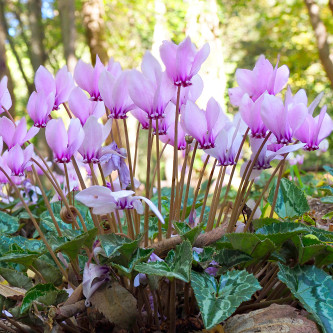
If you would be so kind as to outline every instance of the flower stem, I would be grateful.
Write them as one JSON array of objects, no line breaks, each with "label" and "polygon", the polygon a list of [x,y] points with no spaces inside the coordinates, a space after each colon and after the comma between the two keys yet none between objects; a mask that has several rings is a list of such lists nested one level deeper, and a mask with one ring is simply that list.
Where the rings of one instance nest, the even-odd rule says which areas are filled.
[{"label": "flower stem", "polygon": [[[207,185],[203,202],[201,209],[201,215],[200,213],[199,223],[201,223],[202,222],[205,209],[208,196],[210,188],[210,187],[212,180],[216,165],[217,161],[216,159],[215,159],[207,184]],[[220,171],[220,173],[222,169],[221,167]]]},{"label": "flower stem", "polygon": [[178,180],[178,136],[179,116],[179,112],[180,96],[181,86],[178,86],[177,93],[176,109],[175,116],[175,122],[174,143],[174,149],[173,164],[172,185],[171,190],[170,205],[169,220],[167,233],[167,237],[168,239],[171,235],[172,227],[172,223],[174,216],[174,209],[175,203],[174,201],[177,195],[176,194],[177,189],[176,187],[176,183]]},{"label": "flower stem", "polygon": [[45,237],[44,233],[43,233],[34,217],[28,206],[24,200],[19,190],[3,168],[0,165],[0,170],[5,176],[8,180],[15,191],[17,196],[18,196],[21,201],[23,206],[29,215],[32,222],[34,226],[41,238],[50,254],[61,272],[68,282],[71,285],[70,281],[68,281],[68,277],[67,273],[62,266]]},{"label": "flower stem", "polygon": [[72,119],[72,116],[70,111],[67,105],[65,104],[67,103],[63,103],[63,105],[66,111],[68,116],[69,116],[70,119]]},{"label": "flower stem", "polygon": [[[146,183],[146,196],[149,200],[150,190],[149,192],[150,186],[150,162],[151,158],[152,142],[152,119],[150,119],[149,122],[148,138],[147,157],[147,162]],[[144,226],[144,246],[147,247],[148,245],[148,237],[149,221],[148,217],[149,213],[149,209],[148,205],[145,205]]]},{"label": "flower stem", "polygon": [[62,164],[64,165],[65,179],[66,177],[67,188],[69,200],[69,204],[71,205],[73,204],[72,199],[70,194],[71,190],[70,189],[70,183],[69,178],[68,171],[66,163]]},{"label": "flower stem", "polygon": [[196,140],[192,154],[192,156],[189,168],[188,176],[187,180],[186,189],[184,200],[182,213],[181,216],[181,221],[184,221],[185,219],[186,210],[188,201],[188,197],[189,193],[191,179],[194,162],[198,145],[198,143]]},{"label": "flower stem", "polygon": [[[158,202],[158,209],[161,213],[161,183],[160,166],[159,139],[159,132],[158,119],[156,119],[156,158],[157,164],[156,162],[157,176],[157,182]],[[162,228],[161,221],[158,221],[158,240],[162,240]]]},{"label": "flower stem", "polygon": [[175,220],[178,221],[180,220],[180,213],[182,200],[183,194],[184,182],[186,169],[188,158],[189,153],[190,149],[190,146],[187,142],[186,144],[185,155],[181,172],[180,180],[178,184],[176,201],[175,214]]},{"label": "flower stem", "polygon": [[62,237],[62,233],[60,229],[57,221],[55,217],[51,207],[49,201],[45,192],[42,184],[34,165],[32,165],[32,167],[33,173],[40,189],[46,206],[49,213],[54,224],[56,229],[59,236]]},{"label": "flower stem", "polygon": [[13,123],[15,126],[16,128],[16,124],[15,121],[9,111],[3,106],[2,107],[2,108]]},{"label": "flower stem", "polygon": [[140,123],[138,123],[138,125],[136,135],[135,147],[134,156],[133,171],[133,175],[135,178],[136,164],[137,160],[138,146],[139,139],[140,127]]}]

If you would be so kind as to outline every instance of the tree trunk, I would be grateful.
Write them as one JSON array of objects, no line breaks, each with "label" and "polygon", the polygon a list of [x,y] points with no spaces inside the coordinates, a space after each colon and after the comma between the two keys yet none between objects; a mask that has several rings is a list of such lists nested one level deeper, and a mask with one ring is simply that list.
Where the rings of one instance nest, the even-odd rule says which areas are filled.
[{"label": "tree trunk", "polygon": [[64,54],[69,71],[73,72],[75,66],[77,61],[75,54],[75,40],[76,36],[75,19],[75,0],[58,0],[58,6],[61,26],[63,46],[64,48]]},{"label": "tree trunk", "polygon": [[31,33],[30,45],[27,46],[30,47],[31,55],[31,60],[32,66],[35,72],[39,66],[44,64],[46,60],[46,55],[43,43],[44,39],[44,34],[42,21],[41,10],[42,5],[41,0],[28,0],[29,24],[30,29]]},{"label": "tree trunk", "polygon": [[6,48],[5,44],[6,38],[6,33],[3,28],[3,24],[0,24],[0,80],[6,75],[8,78],[8,87],[12,100],[12,106],[10,110],[11,113],[14,117],[15,111],[15,97],[13,89],[13,82],[11,74],[8,65],[6,53]]},{"label": "tree trunk", "polygon": [[96,59],[96,55],[98,55],[103,64],[108,62],[107,45],[105,38],[105,25],[103,15],[104,17],[104,5],[102,0],[86,0],[83,6],[83,21],[86,31],[87,40],[90,50],[92,63],[94,64]]},{"label": "tree trunk", "polygon": [[2,0],[0,0],[0,23],[2,27],[2,31],[4,32],[6,37],[8,41],[12,52],[14,56],[19,68],[22,75],[23,79],[26,84],[29,94],[33,93],[34,88],[32,84],[28,78],[25,72],[25,70],[22,63],[21,58],[16,50],[14,40],[12,36],[11,37],[8,31],[9,31],[8,23],[5,16],[5,7],[6,1]]},{"label": "tree trunk", "polygon": [[310,21],[314,31],[318,48],[319,56],[323,67],[333,87],[333,57],[330,53],[330,50],[328,42],[328,36],[326,28],[324,24],[320,19],[319,6],[312,0],[304,0],[309,13]]},{"label": "tree trunk", "polygon": [[333,0],[329,0],[328,5],[332,13],[333,16]]}]

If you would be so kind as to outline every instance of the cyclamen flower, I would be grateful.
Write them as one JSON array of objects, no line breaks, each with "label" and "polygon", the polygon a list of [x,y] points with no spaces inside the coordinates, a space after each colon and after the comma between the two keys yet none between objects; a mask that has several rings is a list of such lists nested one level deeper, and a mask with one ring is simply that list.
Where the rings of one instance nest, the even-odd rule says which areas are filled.
[{"label": "cyclamen flower", "polygon": [[161,66],[155,58],[147,51],[143,59],[141,67],[142,73],[135,70],[131,71],[129,75],[129,94],[135,105],[147,113],[149,119],[159,119],[165,116],[165,108],[173,96],[175,91],[175,88],[165,72],[162,72]]},{"label": "cyclamen flower", "polygon": [[225,126],[230,122],[227,116],[225,115],[220,106],[213,97],[208,101],[206,111],[201,110],[196,104],[189,100],[186,105],[182,107],[181,118],[181,123],[183,128],[186,133],[194,137],[198,141],[200,149],[207,149],[214,148],[215,144],[215,140],[218,134],[224,126]]},{"label": "cyclamen flower", "polygon": [[106,177],[110,175],[113,171],[118,170],[119,176],[120,181],[124,189],[131,183],[129,168],[125,162],[127,155],[126,149],[122,148],[118,148],[117,144],[114,142],[109,145],[105,147],[106,151],[109,147],[109,149],[118,153],[118,154],[111,153],[109,152],[103,155],[100,160],[103,170],[104,176]]},{"label": "cyclamen flower", "polygon": [[33,152],[34,146],[31,144],[28,146],[23,150],[21,148],[18,144],[11,149],[7,152],[6,161],[7,164],[12,173],[10,174],[13,176],[23,176],[24,174],[25,169],[28,167],[32,164],[31,159]]},{"label": "cyclamen flower", "polygon": [[104,66],[97,55],[96,58],[96,62],[94,67],[90,64],[85,63],[81,60],[79,60],[75,68],[74,73],[74,78],[79,87],[89,93],[91,97],[91,100],[96,101],[101,101],[102,99],[100,95],[98,84],[101,73],[105,70]]},{"label": "cyclamen flower", "polygon": [[30,97],[27,106],[27,110],[30,117],[34,122],[34,127],[46,127],[47,122],[50,120],[50,114],[54,106],[55,96],[54,92],[47,95],[42,91],[38,92],[33,92]]},{"label": "cyclamen flower", "polygon": [[9,77],[5,76],[1,79],[0,84],[0,114],[4,112],[4,107],[7,111],[8,110],[11,108],[12,104],[11,96],[7,87],[8,82],[8,78]]},{"label": "cyclamen flower", "polygon": [[261,116],[263,121],[265,125],[275,136],[277,140],[277,143],[291,143],[294,134],[304,121],[307,115],[308,111],[306,106],[302,103],[291,103],[291,92],[289,88],[286,94],[285,105],[279,97],[273,96],[266,94],[263,101],[261,111]]},{"label": "cyclamen flower", "polygon": [[99,101],[98,102],[94,101],[88,99],[85,93],[78,87],[73,89],[73,90],[69,98],[69,107],[74,115],[79,119],[83,126],[87,120],[91,116],[95,116],[97,119],[103,116],[105,112],[105,108],[103,102]]},{"label": "cyclamen flower", "polygon": [[214,157],[218,160],[219,165],[225,166],[232,165],[236,164],[235,160],[236,156],[241,144],[242,140],[242,135],[239,133],[237,128],[232,127],[227,130],[222,129],[216,138],[215,147],[211,149],[205,150],[206,153]]},{"label": "cyclamen flower", "polygon": [[132,110],[131,113],[139,122],[141,124],[141,128],[144,129],[149,129],[149,120],[147,114],[147,113],[142,110],[138,108],[136,108]]},{"label": "cyclamen flower", "polygon": [[106,69],[108,72],[112,74],[112,76],[116,78],[119,77],[122,71],[122,70],[121,66],[119,62],[115,62],[113,58],[111,57],[109,60],[108,65],[107,63]]},{"label": "cyclamen flower", "polygon": [[84,163],[98,163],[103,153],[102,145],[108,136],[111,130],[112,125],[112,121],[110,118],[105,125],[100,124],[95,116],[90,116],[87,120],[83,127],[84,135],[84,139],[80,148],[79,149],[79,153],[82,155]]},{"label": "cyclamen flower", "polygon": [[109,188],[101,186],[95,185],[82,191],[76,195],[76,199],[81,202],[88,207],[93,208],[93,213],[98,215],[102,214],[106,214],[116,211],[114,210],[132,209],[136,209],[139,215],[144,213],[144,209],[141,200],[142,200],[147,204],[162,223],[164,223],[163,217],[155,205],[148,199],[144,197],[140,196],[131,196],[136,192],[125,190],[112,192]]},{"label": "cyclamen flower", "polygon": [[300,127],[296,130],[294,135],[296,139],[300,140],[301,142],[305,143],[304,149],[311,151],[319,149],[320,142],[330,135],[333,129],[333,122],[329,115],[326,113],[327,109],[326,104],[321,110],[319,115],[313,118],[312,114],[307,114],[305,120]]},{"label": "cyclamen flower", "polygon": [[110,274],[110,268],[107,266],[96,265],[91,263],[86,263],[84,268],[83,275],[83,279],[82,286],[83,294],[86,298],[85,304],[88,308],[90,305],[90,298],[99,287],[110,280],[109,272]]},{"label": "cyclamen flower", "polygon": [[100,94],[105,104],[110,111],[109,118],[123,119],[127,118],[127,112],[134,109],[135,106],[129,96],[128,87],[129,72],[127,71],[122,72],[118,77],[114,77],[111,73],[105,70],[101,75],[99,81],[99,88]]},{"label": "cyclamen flower", "polygon": [[[180,97],[179,104],[180,108],[181,106],[186,104],[189,99],[193,102],[194,102],[199,98],[202,93],[204,85],[202,78],[197,73],[191,80],[191,85],[182,88],[180,92]],[[176,91],[171,101],[176,105],[177,103],[177,93]]]},{"label": "cyclamen flower", "polygon": [[262,103],[264,98],[264,94],[254,102],[246,92],[242,98],[241,102],[239,106],[240,114],[243,120],[247,125],[250,128],[252,137],[259,138],[264,138],[267,132],[267,128],[263,122],[260,111],[261,111]]},{"label": "cyclamen flower", "polygon": [[289,79],[289,68],[285,65],[278,67],[278,62],[274,69],[272,65],[263,55],[261,55],[255,65],[254,70],[240,69],[236,69],[236,79],[239,87],[229,89],[230,102],[235,106],[240,106],[243,97],[246,92],[254,102],[265,92],[271,95],[275,95],[280,92]]},{"label": "cyclamen flower", "polygon": [[35,77],[35,84],[37,92],[43,91],[47,97],[51,93],[55,94],[55,99],[53,107],[53,110],[58,110],[61,104],[68,101],[69,96],[74,87],[74,81],[72,75],[68,70],[66,65],[59,70],[54,78],[52,74],[43,66],[40,66],[37,71]]},{"label": "cyclamen flower", "polygon": [[84,139],[84,132],[80,123],[79,119],[71,119],[69,126],[67,131],[61,118],[57,119],[52,119],[47,125],[45,132],[46,140],[53,152],[56,163],[66,163],[70,162],[71,158],[77,151],[81,145]]},{"label": "cyclamen flower", "polygon": [[166,68],[167,73],[169,77],[173,81],[176,86],[181,86],[185,87],[191,85],[193,76],[197,74],[200,69],[202,64],[207,58],[211,49],[207,43],[198,51],[194,45],[191,41],[190,37],[187,38],[178,45],[177,45],[172,42],[168,41],[164,41],[160,48],[160,55],[163,62]]},{"label": "cyclamen flower", "polygon": [[0,137],[1,135],[9,150],[17,144],[21,146],[26,142],[31,139],[39,132],[39,128],[33,127],[28,131],[27,130],[26,118],[22,118],[15,127],[12,121],[5,117],[0,117]]},{"label": "cyclamen flower", "polygon": [[[159,134],[163,134],[159,137],[162,142],[170,144],[172,146],[174,146],[175,124],[175,120],[176,106],[171,102],[167,105],[166,112],[166,117],[159,121]],[[178,133],[177,138],[178,136],[178,142],[177,146],[178,150],[182,150],[186,149],[185,131],[184,130],[180,123],[178,123]],[[155,133],[156,131],[156,123],[154,127],[155,129]]]}]

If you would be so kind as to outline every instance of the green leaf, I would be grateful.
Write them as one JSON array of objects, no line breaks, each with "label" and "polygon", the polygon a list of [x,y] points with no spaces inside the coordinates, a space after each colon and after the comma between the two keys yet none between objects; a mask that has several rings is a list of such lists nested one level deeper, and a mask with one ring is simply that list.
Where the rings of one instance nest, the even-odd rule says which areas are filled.
[{"label": "green leaf", "polygon": [[[276,205],[275,210],[279,217],[283,218],[300,216],[307,212],[310,209],[305,196],[303,192],[292,182],[285,178],[282,178],[280,183]],[[272,206],[276,185],[274,185],[271,190],[268,199],[268,201]]]},{"label": "green leaf", "polygon": [[203,224],[200,224],[193,228],[192,228],[186,223],[178,222],[174,222],[173,224],[179,235],[185,240],[189,240],[191,243],[193,245],[195,241],[200,234],[202,230]]},{"label": "green leaf", "polygon": [[280,221],[273,218],[259,218],[261,219],[256,219],[252,221],[253,226],[255,230],[256,230],[270,224],[276,223],[280,222]]},{"label": "green leaf", "polygon": [[286,284],[296,298],[299,299],[306,310],[313,315],[318,324],[323,328],[324,332],[329,333],[333,332],[333,282],[332,277],[320,269],[314,266],[297,266],[292,269],[279,263],[280,272],[278,273],[278,277],[282,282]]},{"label": "green leaf", "polygon": [[322,215],[322,219],[329,219],[333,218],[333,211],[332,211],[328,213],[323,216]]},{"label": "green leaf", "polygon": [[221,265],[223,270],[227,269],[245,262],[250,262],[253,258],[249,255],[241,251],[232,249],[221,249],[215,254],[214,259],[217,262]]},{"label": "green leaf", "polygon": [[19,221],[17,218],[5,213],[1,211],[0,212],[0,233],[5,234],[12,234],[16,232],[19,228]]},{"label": "green leaf", "polygon": [[321,202],[325,203],[329,203],[329,204],[333,203],[333,196],[328,196],[324,197],[320,199],[321,201]]},{"label": "green leaf", "polygon": [[40,256],[40,254],[32,253],[26,253],[19,251],[12,251],[0,257],[0,262],[9,262],[21,264],[27,267],[31,266],[33,261]]},{"label": "green leaf", "polygon": [[62,251],[68,255],[71,259],[75,259],[81,250],[83,246],[86,246],[91,247],[97,233],[97,228],[93,229],[92,229],[87,232],[82,234],[67,242],[62,244],[55,249],[56,252]]},{"label": "green leaf", "polygon": [[140,263],[135,266],[135,270],[141,273],[154,275],[166,277],[170,279],[176,278],[189,283],[190,278],[190,274],[192,261],[192,247],[190,241],[184,241],[180,245],[176,246],[176,250],[170,250],[165,260],[160,262],[159,261],[146,263]]},{"label": "green leaf", "polygon": [[24,298],[23,299],[20,312],[21,314],[25,313],[33,302],[39,302],[47,306],[56,305],[60,303],[65,301],[68,297],[67,291],[57,289],[50,283],[48,284],[39,284],[28,290]]},{"label": "green leaf", "polygon": [[254,258],[261,258],[268,254],[272,252],[276,249],[276,245],[270,240],[264,237],[261,240],[258,235],[247,233],[233,233],[225,235],[226,237],[231,243],[234,249],[236,249],[246,253]]},{"label": "green leaf", "polygon": [[210,329],[224,320],[231,316],[241,303],[250,299],[254,292],[262,288],[253,275],[248,273],[244,270],[240,271],[234,270],[235,271],[230,271],[220,277],[219,286],[215,278],[205,273],[198,273],[192,270],[191,279],[191,285],[200,309],[202,318],[206,329]]},{"label": "green leaf", "polygon": [[201,253],[197,253],[197,252],[193,250],[193,260],[202,264],[210,263],[213,259],[214,253],[215,252],[214,248],[210,247],[204,247],[202,252]]},{"label": "green leaf", "polygon": [[33,286],[31,278],[30,278],[25,274],[21,272],[15,270],[2,267],[0,269],[0,275],[6,280],[7,280],[10,285],[14,287],[22,288],[27,290],[31,288]]},{"label": "green leaf", "polygon": [[128,263],[128,265],[124,266],[120,264],[114,263],[112,263],[112,266],[119,269],[122,272],[128,277],[129,277],[133,270],[135,265],[141,262],[148,260],[148,259],[153,252],[153,249],[146,249],[138,248],[134,254],[131,258]]},{"label": "green leaf", "polygon": [[323,166],[324,170],[325,170],[331,174],[333,177],[333,168],[329,166]]},{"label": "green leaf", "polygon": [[58,268],[53,266],[49,263],[39,258],[34,261],[32,265],[43,277],[47,283],[51,283],[55,285],[56,286],[58,286],[62,284],[62,274]]},{"label": "green leaf", "polygon": [[267,225],[261,228],[256,231],[256,235],[265,235],[273,242],[278,246],[282,244],[286,241],[291,238],[295,235],[303,233],[308,233],[308,228],[304,224],[289,222],[280,222]]},{"label": "green leaf", "polygon": [[333,193],[333,187],[328,185],[324,185],[326,186],[322,186],[318,188],[320,190],[327,191],[331,193],[332,195]]}]

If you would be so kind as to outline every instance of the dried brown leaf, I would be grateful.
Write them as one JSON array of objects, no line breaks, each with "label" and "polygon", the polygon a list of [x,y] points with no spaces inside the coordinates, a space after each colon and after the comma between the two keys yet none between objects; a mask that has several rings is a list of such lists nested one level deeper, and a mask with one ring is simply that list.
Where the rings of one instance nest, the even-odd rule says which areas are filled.
[{"label": "dried brown leaf", "polygon": [[94,307],[108,319],[112,323],[122,328],[130,328],[135,321],[137,316],[137,301],[135,297],[126,289],[116,282],[114,282],[105,285],[97,290],[90,299],[92,306]]}]

